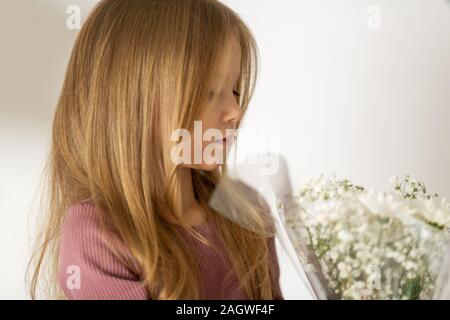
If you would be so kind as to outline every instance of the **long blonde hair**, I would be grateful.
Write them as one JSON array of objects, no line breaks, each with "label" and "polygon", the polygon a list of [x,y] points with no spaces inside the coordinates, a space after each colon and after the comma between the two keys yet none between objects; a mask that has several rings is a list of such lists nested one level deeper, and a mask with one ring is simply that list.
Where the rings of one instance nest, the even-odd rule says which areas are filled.
[{"label": "long blonde hair", "polygon": [[[237,14],[217,0],[102,0],[92,11],[76,39],[53,120],[51,147],[45,170],[47,188],[42,209],[46,217],[42,227],[37,248],[28,266],[32,271],[30,290],[32,298],[37,298],[39,284],[48,273],[45,295],[51,297],[58,297],[61,291],[57,284],[57,268],[60,230],[66,214],[71,205],[88,198],[93,200],[103,221],[107,219],[114,227],[141,270],[141,279],[153,299],[200,299],[198,283],[199,276],[194,257],[173,224],[166,222],[173,218],[204,242],[209,243],[183,221],[180,211],[180,182],[176,165],[170,161],[171,133],[175,128],[191,128],[193,122],[202,113],[215,67],[220,60],[225,46],[233,36],[239,41],[241,52],[241,73],[239,79],[240,107],[245,112],[254,90],[257,71],[257,47],[251,32]],[[268,257],[268,243],[262,232],[255,232],[242,227],[219,214],[210,215],[218,229],[241,285],[251,299],[273,299],[272,269]],[[192,181],[196,198],[207,201],[219,180],[227,170],[224,164],[222,172],[218,170],[201,172],[192,169]],[[230,198],[262,231],[270,228],[257,206],[243,199],[238,200],[240,194],[229,194]]]}]

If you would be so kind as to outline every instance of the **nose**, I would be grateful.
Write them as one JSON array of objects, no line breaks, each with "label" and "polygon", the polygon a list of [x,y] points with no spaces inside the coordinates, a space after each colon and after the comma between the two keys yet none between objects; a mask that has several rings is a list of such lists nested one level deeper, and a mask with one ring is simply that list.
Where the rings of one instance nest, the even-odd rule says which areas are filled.
[{"label": "nose", "polygon": [[226,124],[230,122],[234,124],[232,125],[235,125],[241,120],[242,116],[242,111],[239,104],[238,103],[233,95],[231,99],[227,104],[226,111],[225,109],[223,120]]}]

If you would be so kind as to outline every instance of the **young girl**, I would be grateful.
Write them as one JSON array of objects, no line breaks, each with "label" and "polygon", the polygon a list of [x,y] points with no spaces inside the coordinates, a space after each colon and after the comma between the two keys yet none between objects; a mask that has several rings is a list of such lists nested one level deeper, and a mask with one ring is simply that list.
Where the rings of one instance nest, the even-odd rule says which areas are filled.
[{"label": "young girl", "polygon": [[[180,127],[193,133],[194,121],[201,121],[203,132],[213,128],[228,136],[228,129],[238,129],[256,84],[257,48],[250,31],[236,13],[216,0],[103,0],[94,9],[81,30],[75,43],[54,117],[51,150],[47,165],[49,192],[45,212],[49,214],[44,223],[38,249],[32,260],[34,266],[30,293],[34,299],[44,282],[47,296],[74,299],[282,299],[272,226],[264,217],[269,209],[255,191],[242,184],[230,185],[222,201],[237,208],[255,228],[246,228],[210,207],[208,202],[219,181],[226,174],[226,151],[224,164],[194,161],[194,155],[182,163],[173,162],[173,132]],[[199,145],[192,142],[192,150],[202,153],[210,142],[206,141]],[[224,150],[227,140],[219,139],[213,143]]]}]

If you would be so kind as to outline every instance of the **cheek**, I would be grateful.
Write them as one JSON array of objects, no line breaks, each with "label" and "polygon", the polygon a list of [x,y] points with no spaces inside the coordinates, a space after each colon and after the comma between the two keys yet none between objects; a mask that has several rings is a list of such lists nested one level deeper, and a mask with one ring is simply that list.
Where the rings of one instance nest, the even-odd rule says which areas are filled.
[{"label": "cheek", "polygon": [[207,129],[214,128],[220,128],[220,116],[217,114],[210,114],[210,116],[208,117],[204,117],[200,119],[202,126],[203,134]]},{"label": "cheek", "polygon": [[[203,139],[205,132],[209,129],[216,129],[221,128],[220,119],[220,115],[216,112],[212,112],[209,110],[200,117],[196,120],[201,122],[201,131],[197,122],[197,126],[191,134],[191,168],[196,169],[208,170],[212,170],[216,168],[218,164],[208,164],[204,162],[201,164],[194,164],[195,160],[195,153],[197,153],[197,158],[200,157],[202,158],[204,152],[207,148],[212,142]],[[226,152],[222,150],[222,158],[224,152]]]},{"label": "cheek", "polygon": [[202,125],[204,132],[206,129],[213,128],[220,128],[221,118],[223,107],[220,102],[216,102],[215,104],[211,104],[197,120],[202,121]]},{"label": "cheek", "polygon": [[[192,144],[194,147],[194,141],[195,139],[199,139],[196,146],[197,148],[201,146],[203,150],[207,145],[211,143],[210,141],[203,141],[204,136],[205,138],[205,134],[209,129],[213,129],[216,130],[221,127],[218,117],[214,118],[212,115],[210,118],[202,117],[204,118],[200,119],[201,123],[201,132],[202,133],[197,136],[192,136]],[[200,130],[196,131],[200,133]]]}]

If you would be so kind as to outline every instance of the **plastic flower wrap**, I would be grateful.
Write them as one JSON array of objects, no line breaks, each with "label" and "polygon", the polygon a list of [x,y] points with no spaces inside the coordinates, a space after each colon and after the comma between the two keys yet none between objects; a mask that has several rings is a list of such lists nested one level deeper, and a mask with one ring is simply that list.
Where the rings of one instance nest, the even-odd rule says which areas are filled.
[{"label": "plastic flower wrap", "polygon": [[315,289],[324,292],[320,297],[330,299],[427,299],[440,298],[448,279],[448,275],[442,275],[442,270],[448,269],[446,257],[449,242],[450,206],[448,202],[437,195],[427,195],[425,186],[407,176],[401,180],[397,177],[391,178],[394,185],[393,192],[378,192],[353,184],[347,179],[339,180],[333,175],[326,177],[322,175],[317,179],[309,181],[293,198],[294,200],[284,213],[285,225],[296,252],[308,274],[316,277],[310,279]]},{"label": "plastic flower wrap", "polygon": [[436,194],[430,195],[424,185],[407,176],[402,179],[395,177],[390,180],[394,185],[391,191],[383,192],[368,190],[345,179],[338,180],[335,175],[322,176],[307,183],[297,192],[293,191],[287,161],[280,155],[272,155],[271,159],[277,159],[277,170],[266,170],[266,166],[251,164],[235,165],[222,176],[209,200],[210,207],[228,219],[257,234],[276,237],[278,241],[277,254],[284,257],[282,269],[293,267],[299,278],[299,283],[289,282],[290,288],[296,287],[301,299],[450,299],[450,204]]}]

